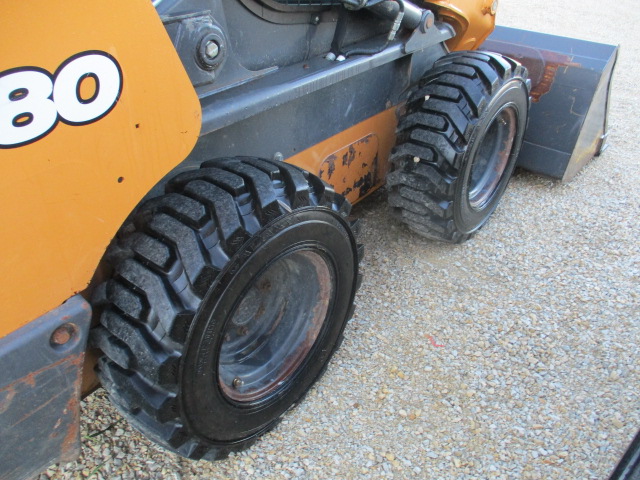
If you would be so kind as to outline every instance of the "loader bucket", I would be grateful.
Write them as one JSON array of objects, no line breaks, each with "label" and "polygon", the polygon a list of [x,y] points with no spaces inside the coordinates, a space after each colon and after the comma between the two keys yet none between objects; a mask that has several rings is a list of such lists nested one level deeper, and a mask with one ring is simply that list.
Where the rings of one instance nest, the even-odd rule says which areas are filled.
[{"label": "loader bucket", "polygon": [[517,60],[528,68],[532,83],[530,116],[517,165],[532,172],[560,179],[564,182],[571,180],[589,160],[598,155],[606,148],[608,104],[612,75],[618,54],[618,47],[574,39],[497,26],[495,30],[479,49],[500,53]]}]

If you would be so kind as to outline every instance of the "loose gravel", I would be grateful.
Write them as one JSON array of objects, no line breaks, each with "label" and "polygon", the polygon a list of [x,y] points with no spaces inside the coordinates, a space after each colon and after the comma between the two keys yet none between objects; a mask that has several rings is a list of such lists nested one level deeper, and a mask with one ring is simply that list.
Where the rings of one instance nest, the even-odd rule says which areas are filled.
[{"label": "loose gravel", "polygon": [[610,149],[590,164],[573,182],[567,185],[521,172],[515,176],[498,211],[475,238],[460,246],[442,245],[422,240],[387,216],[384,191],[358,205],[354,212],[363,218],[363,238],[367,251],[363,266],[365,279],[358,295],[356,315],[347,328],[345,341],[321,382],[283,422],[248,451],[214,464],[184,460],[155,446],[129,427],[109,404],[103,390],[91,395],[82,405],[83,452],[78,461],[49,469],[39,479],[268,479],[425,478],[440,479],[606,479],[640,425],[640,321],[639,170],[637,136],[640,29],[636,0],[620,0],[610,12],[595,0],[529,0],[525,2],[501,2],[500,24],[612,43],[623,43],[612,95]]}]

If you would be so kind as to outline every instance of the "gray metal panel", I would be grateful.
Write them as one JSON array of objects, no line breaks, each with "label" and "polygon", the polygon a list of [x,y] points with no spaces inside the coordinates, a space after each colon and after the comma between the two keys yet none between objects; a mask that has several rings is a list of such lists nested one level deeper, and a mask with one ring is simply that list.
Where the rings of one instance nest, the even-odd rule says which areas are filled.
[{"label": "gray metal panel", "polygon": [[[272,158],[276,152],[281,153],[285,159],[404,101],[409,91],[446,51],[443,41],[452,37],[451,28],[438,23],[425,32],[416,31],[402,42],[398,40],[379,54],[353,57],[341,62],[327,60],[321,56],[286,67],[221,91],[210,92],[201,96],[203,122],[198,142],[189,156],[150,191],[146,199],[161,194],[168,179],[183,171],[195,168],[202,162],[216,157],[245,155]],[[357,45],[362,48],[380,45],[380,38],[375,38]],[[407,52],[409,42],[412,48]]]},{"label": "gray metal panel", "polygon": [[[237,123],[250,117],[340,83],[406,56],[403,43],[398,41],[377,55],[356,56],[343,62],[329,61],[320,56],[316,58],[289,66],[239,86],[201,98],[203,117],[201,135],[206,135],[214,131]],[[433,28],[422,35],[422,50],[440,44],[451,36],[451,32],[447,27]],[[371,43],[375,45],[380,40],[374,39]],[[367,46],[363,41],[363,48]]]},{"label": "gray metal panel", "polygon": [[532,84],[532,104],[529,117],[529,122],[517,165],[534,172],[568,181],[594,156],[599,154],[602,148],[602,139],[607,131],[607,119],[610,83],[619,47],[580,40],[497,26],[495,31],[480,49],[498,52],[518,60],[528,68]]},{"label": "gray metal panel", "polygon": [[[79,409],[82,369],[91,318],[91,307],[81,296],[77,295],[67,300],[64,304],[5,337],[0,339],[0,430],[2,437],[0,444],[0,480],[19,480],[31,478],[52,463],[73,460],[79,453]],[[61,339],[69,339],[63,344],[52,343],[52,335],[60,326]]]}]

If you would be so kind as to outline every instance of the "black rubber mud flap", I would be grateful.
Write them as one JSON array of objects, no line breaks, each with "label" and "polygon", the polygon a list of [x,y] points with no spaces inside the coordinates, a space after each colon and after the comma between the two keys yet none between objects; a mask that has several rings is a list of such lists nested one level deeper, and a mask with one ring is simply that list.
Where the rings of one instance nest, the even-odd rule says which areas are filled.
[{"label": "black rubber mud flap", "polygon": [[152,440],[188,458],[214,460],[250,446],[259,436],[275,426],[282,414],[299,401],[323,372],[342,339],[343,328],[353,313],[354,296],[359,283],[358,263],[361,252],[347,216],[351,205],[316,177],[285,163],[244,157],[219,159],[204,163],[199,169],[180,174],[169,182],[166,194],[144,203],[109,253],[114,275],[100,289],[95,303],[101,311],[100,324],[92,333],[93,343],[105,353],[99,363],[99,377],[124,416]]},{"label": "black rubber mud flap", "polygon": [[529,102],[529,85],[526,69],[517,62],[497,54],[473,52],[457,52],[443,57],[426,76],[406,103],[406,111],[398,125],[397,143],[390,157],[391,171],[387,178],[389,204],[395,216],[408,225],[410,229],[428,238],[457,244],[467,239],[486,222],[497,206],[514,168],[526,125]]}]

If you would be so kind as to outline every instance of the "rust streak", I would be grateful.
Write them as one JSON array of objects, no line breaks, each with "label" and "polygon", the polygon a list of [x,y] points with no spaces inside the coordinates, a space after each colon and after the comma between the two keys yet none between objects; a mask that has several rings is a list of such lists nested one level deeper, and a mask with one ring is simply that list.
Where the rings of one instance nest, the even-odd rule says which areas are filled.
[{"label": "rust streak", "polygon": [[48,399],[45,403],[41,404],[36,408],[30,411],[11,426],[12,428],[18,425],[32,416],[44,408],[48,405],[53,401],[62,395],[66,394],[68,392],[62,391],[56,394]]},{"label": "rust streak", "polygon": [[4,395],[4,398],[0,399],[0,415],[7,411],[13,400],[16,394],[15,388],[8,388],[0,392],[0,395]]},{"label": "rust streak", "polygon": [[533,102],[538,102],[542,96],[550,92],[558,72],[562,68],[566,68],[570,66],[575,67],[580,67],[580,64],[572,62],[572,57],[555,52],[545,51],[540,51],[542,58],[542,62],[529,62],[524,59],[522,63],[529,69],[537,74],[538,81],[532,86],[531,97]]},{"label": "rust streak", "polygon": [[[31,390],[47,387],[47,391],[56,392],[45,398],[43,403],[20,408],[21,417],[8,426],[9,432],[20,432],[22,428],[21,423],[34,418],[44,418],[46,422],[57,420],[54,424],[49,426],[47,431],[39,431],[23,435],[23,441],[37,443],[45,438],[39,439],[35,435],[47,436],[46,445],[59,447],[58,454],[51,452],[51,460],[66,462],[74,460],[79,455],[79,431],[80,411],[79,407],[82,379],[82,367],[85,355],[81,352],[67,357],[28,374],[0,390],[0,413],[9,412],[14,398],[23,398],[23,391],[29,396]],[[64,409],[57,410],[65,399],[67,400]],[[56,368],[58,375],[47,373]],[[52,403],[56,405],[56,411],[50,411]]]},{"label": "rust streak", "polygon": [[573,56],[557,52],[535,48],[523,45],[515,44],[506,45],[500,42],[500,51],[505,54],[517,60],[525,66],[529,72],[529,77],[532,83],[531,94],[532,102],[537,103],[545,95],[550,92],[554,83],[557,74],[561,69],[571,67],[580,67],[580,64],[573,62]]},{"label": "rust streak", "polygon": [[539,54],[542,58],[540,60],[536,59],[523,58],[522,63],[533,73],[532,77],[538,81],[533,82],[531,93],[532,102],[539,102],[541,97],[550,92],[558,72],[561,68],[574,67],[580,67],[580,64],[572,62],[573,57],[555,52],[539,50]]},{"label": "rust streak", "polygon": [[74,382],[74,389],[78,394],[73,396],[68,400],[66,411],[70,413],[72,417],[69,427],[61,445],[61,460],[66,462],[74,460],[78,453],[79,428],[80,422],[79,413],[80,409],[79,398],[80,389],[82,380],[82,376],[79,374]]},{"label": "rust streak", "polygon": [[[77,402],[79,399],[80,391],[79,382],[81,382],[80,367],[82,364],[84,356],[82,353],[70,356],[43,368],[35,372],[32,372],[24,377],[3,388],[0,392],[9,391],[13,392],[12,398],[15,393],[15,388],[22,384],[35,389],[38,381],[37,377],[48,370],[58,366],[64,365],[68,368],[73,367],[79,372],[74,381],[75,390],[77,393]],[[24,421],[45,407],[55,399],[66,393],[63,389],[59,393],[50,398],[44,403],[40,405],[18,420],[13,426],[17,425]],[[0,409],[1,414],[9,405],[2,405]]]}]

